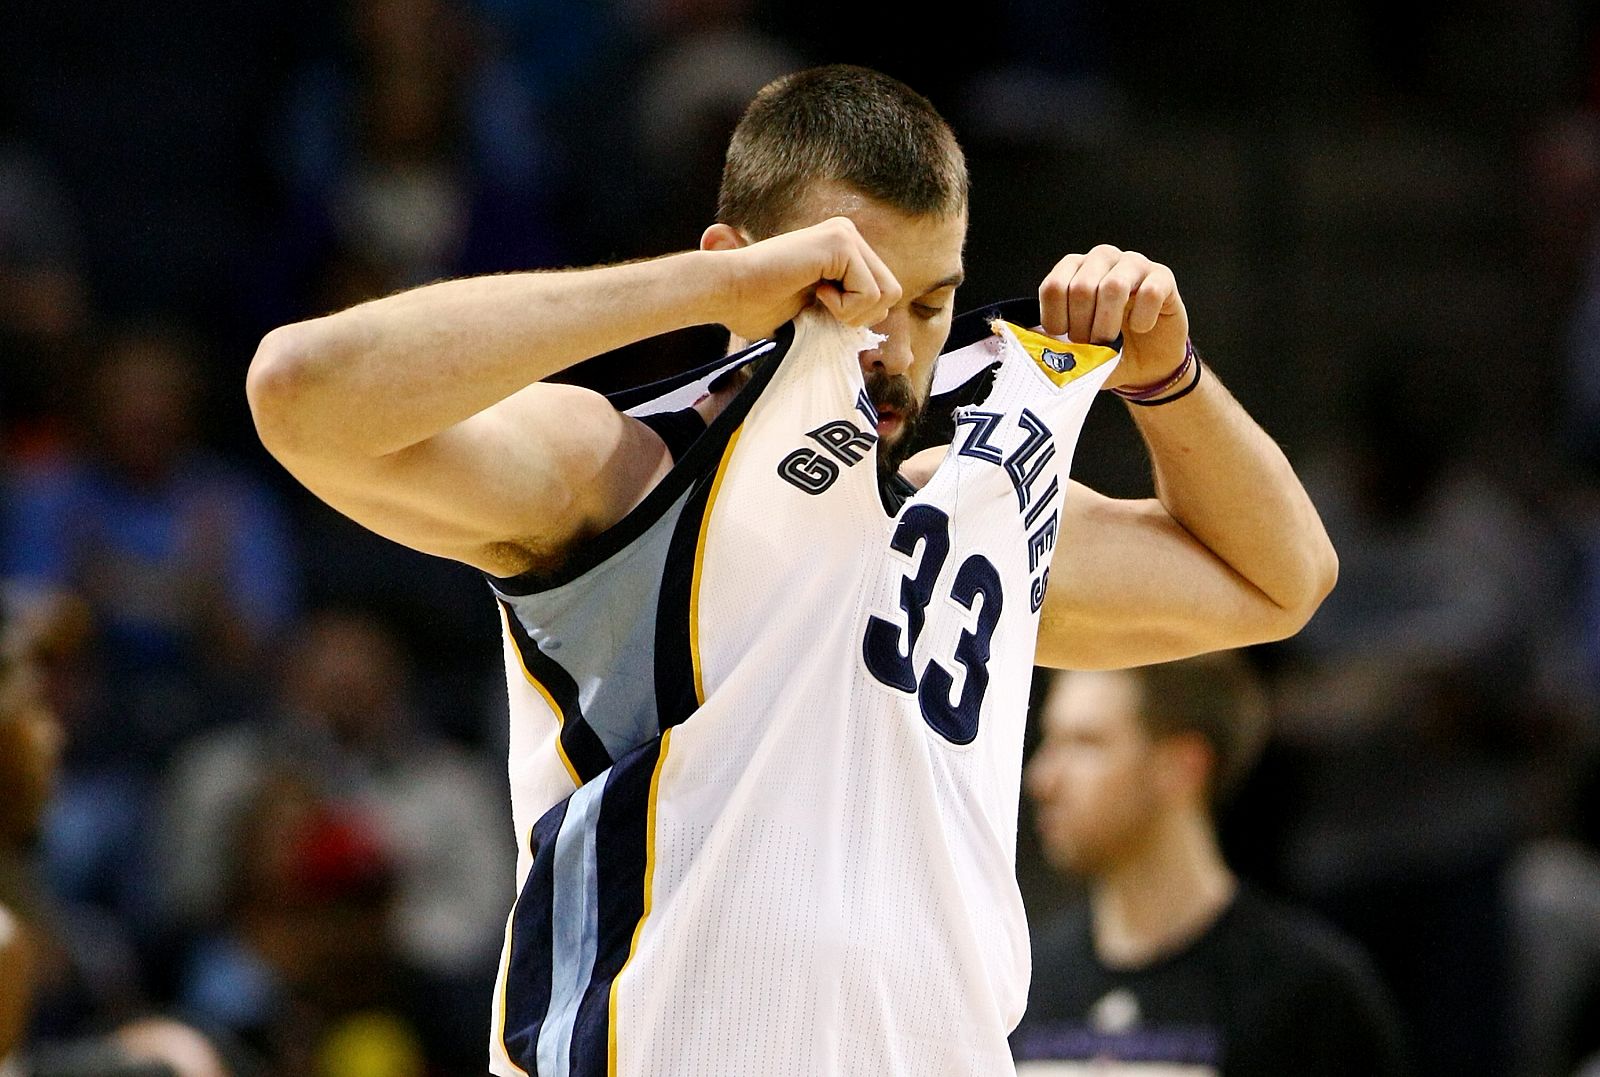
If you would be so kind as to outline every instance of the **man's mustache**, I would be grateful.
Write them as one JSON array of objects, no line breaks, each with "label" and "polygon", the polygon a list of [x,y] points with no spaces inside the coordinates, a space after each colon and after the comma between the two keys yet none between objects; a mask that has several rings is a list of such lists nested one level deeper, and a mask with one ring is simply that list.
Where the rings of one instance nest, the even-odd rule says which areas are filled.
[{"label": "man's mustache", "polygon": [[870,372],[866,379],[867,393],[875,408],[881,411],[888,408],[897,412],[901,418],[909,423],[922,408],[908,378],[903,375],[891,375],[880,370]]}]

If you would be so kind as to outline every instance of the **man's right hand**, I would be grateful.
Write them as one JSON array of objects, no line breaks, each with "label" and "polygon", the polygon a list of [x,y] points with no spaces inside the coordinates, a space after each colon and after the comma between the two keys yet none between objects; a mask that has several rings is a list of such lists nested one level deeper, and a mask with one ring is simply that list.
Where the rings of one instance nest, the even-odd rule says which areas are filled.
[{"label": "man's right hand", "polygon": [[768,336],[815,300],[845,324],[859,326],[878,325],[901,298],[902,288],[881,258],[871,248],[850,219],[841,215],[808,227],[744,245],[729,226],[719,224],[716,236],[708,230],[708,251],[726,282],[719,290],[727,305],[717,313],[717,320],[742,339],[753,340]]}]

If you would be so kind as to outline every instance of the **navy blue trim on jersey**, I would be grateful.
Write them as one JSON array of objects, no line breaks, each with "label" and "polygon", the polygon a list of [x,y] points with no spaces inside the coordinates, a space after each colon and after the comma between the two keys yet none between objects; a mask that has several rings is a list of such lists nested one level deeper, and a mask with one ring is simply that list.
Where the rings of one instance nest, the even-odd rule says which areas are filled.
[{"label": "navy blue trim on jersey", "polygon": [[[553,589],[576,579],[624,549],[656,522],[699,476],[713,470],[723,447],[792,345],[794,332],[792,322],[780,328],[771,340],[778,345],[755,360],[753,377],[715,419],[651,492],[623,519],[594,538],[581,543],[560,567],[552,570],[533,569],[513,577],[488,577],[494,588],[504,595],[523,596]],[[671,390],[658,388],[667,382],[658,382],[651,386],[648,400]],[[685,375],[678,382],[679,386],[693,380]],[[609,399],[628,396],[633,390]]]},{"label": "navy blue trim on jersey", "polygon": [[[732,370],[741,364],[737,361],[742,357],[757,358],[754,354],[768,344],[769,340],[760,340],[735,353],[729,354],[682,372],[645,384],[606,394],[606,399],[617,411],[628,411],[704,378],[719,370]],[[793,335],[793,323],[788,323],[777,331],[770,340],[781,342],[786,348]]]},{"label": "navy blue trim on jersey", "polygon": [[902,475],[897,472],[889,476],[881,477],[879,484],[880,499],[886,513],[890,517],[896,516],[907,501],[916,494],[918,488]]},{"label": "navy blue trim on jersey", "polygon": [[529,839],[534,862],[512,911],[508,963],[504,993],[504,1021],[500,1031],[503,1048],[514,1062],[530,1075],[537,1072],[535,1054],[540,1030],[549,1007],[552,983],[550,971],[553,953],[553,927],[550,913],[553,904],[555,839],[565,818],[568,803],[565,799],[548,810],[533,827]]},{"label": "navy blue trim on jersey", "polygon": [[603,743],[584,715],[576,682],[566,669],[542,652],[521,622],[515,610],[502,599],[501,603],[516,648],[526,669],[550,694],[560,712],[560,741],[563,752],[577,774],[580,785],[592,780],[613,763]]},{"label": "navy blue trim on jersey", "polygon": [[[513,911],[502,1043],[512,1061],[529,1074],[541,1077],[606,1077],[609,1061],[611,987],[629,959],[635,932],[644,915],[649,844],[649,792],[663,747],[659,736],[625,755],[605,776],[602,785],[576,792],[546,812],[534,827],[530,845],[534,860]],[[565,962],[557,969],[557,952],[565,942]],[[573,962],[572,944],[583,957]],[[564,914],[577,922],[556,922]]]},{"label": "navy blue trim on jersey", "polygon": [[705,432],[707,425],[699,413],[691,407],[676,411],[655,413],[639,417],[639,421],[650,427],[665,444],[674,463],[682,458],[697,439]]},{"label": "navy blue trim on jersey", "polygon": [[675,523],[665,559],[657,605],[655,632],[655,679],[657,715],[662,732],[685,721],[698,707],[690,634],[690,610],[697,548],[718,464],[735,431],[772,378],[787,350],[785,346],[780,354],[760,362],[750,383],[712,423],[707,433],[694,446],[693,453],[716,451],[715,461],[699,469],[697,484]]},{"label": "navy blue trim on jersey", "polygon": [[699,701],[695,685],[689,618],[697,549],[715,473],[713,468],[696,487],[675,524],[666,555],[658,598],[655,631],[655,684],[657,714],[662,731],[684,722],[698,707]]},{"label": "navy blue trim on jersey", "polygon": [[689,625],[694,571],[698,542],[717,469],[729,441],[775,373],[792,340],[792,331],[781,348],[758,362],[751,381],[711,423],[705,435],[695,442],[689,455],[696,462],[685,461],[685,470],[693,469],[695,484],[674,526],[662,568],[662,580],[658,596],[655,631],[655,671],[656,707],[660,730],[664,731],[685,721],[699,706],[695,685]]},{"label": "navy blue trim on jersey", "polygon": [[1001,301],[966,312],[953,319],[950,333],[943,351],[950,352],[972,345],[992,335],[991,323],[996,317],[1028,329],[1041,324],[1039,303],[1036,297],[1030,298],[1024,297]]},{"label": "navy blue trim on jersey", "polygon": [[630,955],[634,933],[646,911],[644,902],[649,843],[648,822],[650,787],[661,752],[661,741],[658,737],[625,756],[608,777],[597,825],[597,881],[599,902],[597,944],[593,969],[575,1020],[570,1049],[572,1077],[608,1077],[611,987]]}]

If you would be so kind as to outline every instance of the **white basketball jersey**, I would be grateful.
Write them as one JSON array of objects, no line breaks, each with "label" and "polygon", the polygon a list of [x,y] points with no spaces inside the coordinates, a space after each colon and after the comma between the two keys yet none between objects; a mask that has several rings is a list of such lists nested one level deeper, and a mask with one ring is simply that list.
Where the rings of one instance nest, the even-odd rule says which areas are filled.
[{"label": "white basketball jersey", "polygon": [[1027,929],[1013,871],[1022,745],[1038,618],[1058,529],[1068,466],[1085,413],[1116,358],[1111,349],[1063,344],[998,320],[941,362],[941,370],[998,368],[985,398],[956,411],[956,439],[930,482],[889,515],[879,488],[874,415],[857,359],[871,335],[809,311],[781,338],[758,347],[756,375],[637,510],[556,575],[499,582],[513,695],[511,779],[519,838],[519,896],[510,918],[495,1004],[491,1070],[498,1075],[989,1075],[1012,1072],[1006,1037],[1023,1014],[1029,973]]}]

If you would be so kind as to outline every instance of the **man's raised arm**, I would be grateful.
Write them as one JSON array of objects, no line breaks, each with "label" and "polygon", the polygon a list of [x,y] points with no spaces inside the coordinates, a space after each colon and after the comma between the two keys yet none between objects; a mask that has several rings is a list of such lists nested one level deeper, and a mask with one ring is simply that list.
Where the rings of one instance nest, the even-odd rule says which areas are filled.
[{"label": "man's raised arm", "polygon": [[[1158,498],[1141,501],[1114,500],[1072,483],[1064,503],[1062,533],[1072,538],[1055,555],[1041,621],[1038,662],[1065,668],[1112,668],[1143,664],[1286,637],[1301,628],[1335,584],[1338,560],[1314,507],[1281,450],[1208,369],[1187,374],[1151,398],[1165,403],[1130,408],[1152,458]],[[1184,364],[1189,321],[1171,271],[1135,253],[1101,247],[1061,261],[1040,289],[1044,329],[1077,340],[1105,341],[1124,334],[1124,357],[1107,388],[1158,386]]]},{"label": "man's raised arm", "polygon": [[600,396],[571,386],[535,384],[583,359],[688,325],[720,323],[753,340],[788,320],[815,297],[850,324],[874,324],[900,296],[897,283],[847,219],[836,219],[736,250],[700,250],[642,262],[578,271],[512,274],[439,282],[273,331],[264,338],[250,367],[246,391],[264,445],[307,487],[354,520],[403,544],[505,575],[561,553],[575,538],[613,523],[649,491],[664,465],[660,443],[641,425],[614,412]]}]

